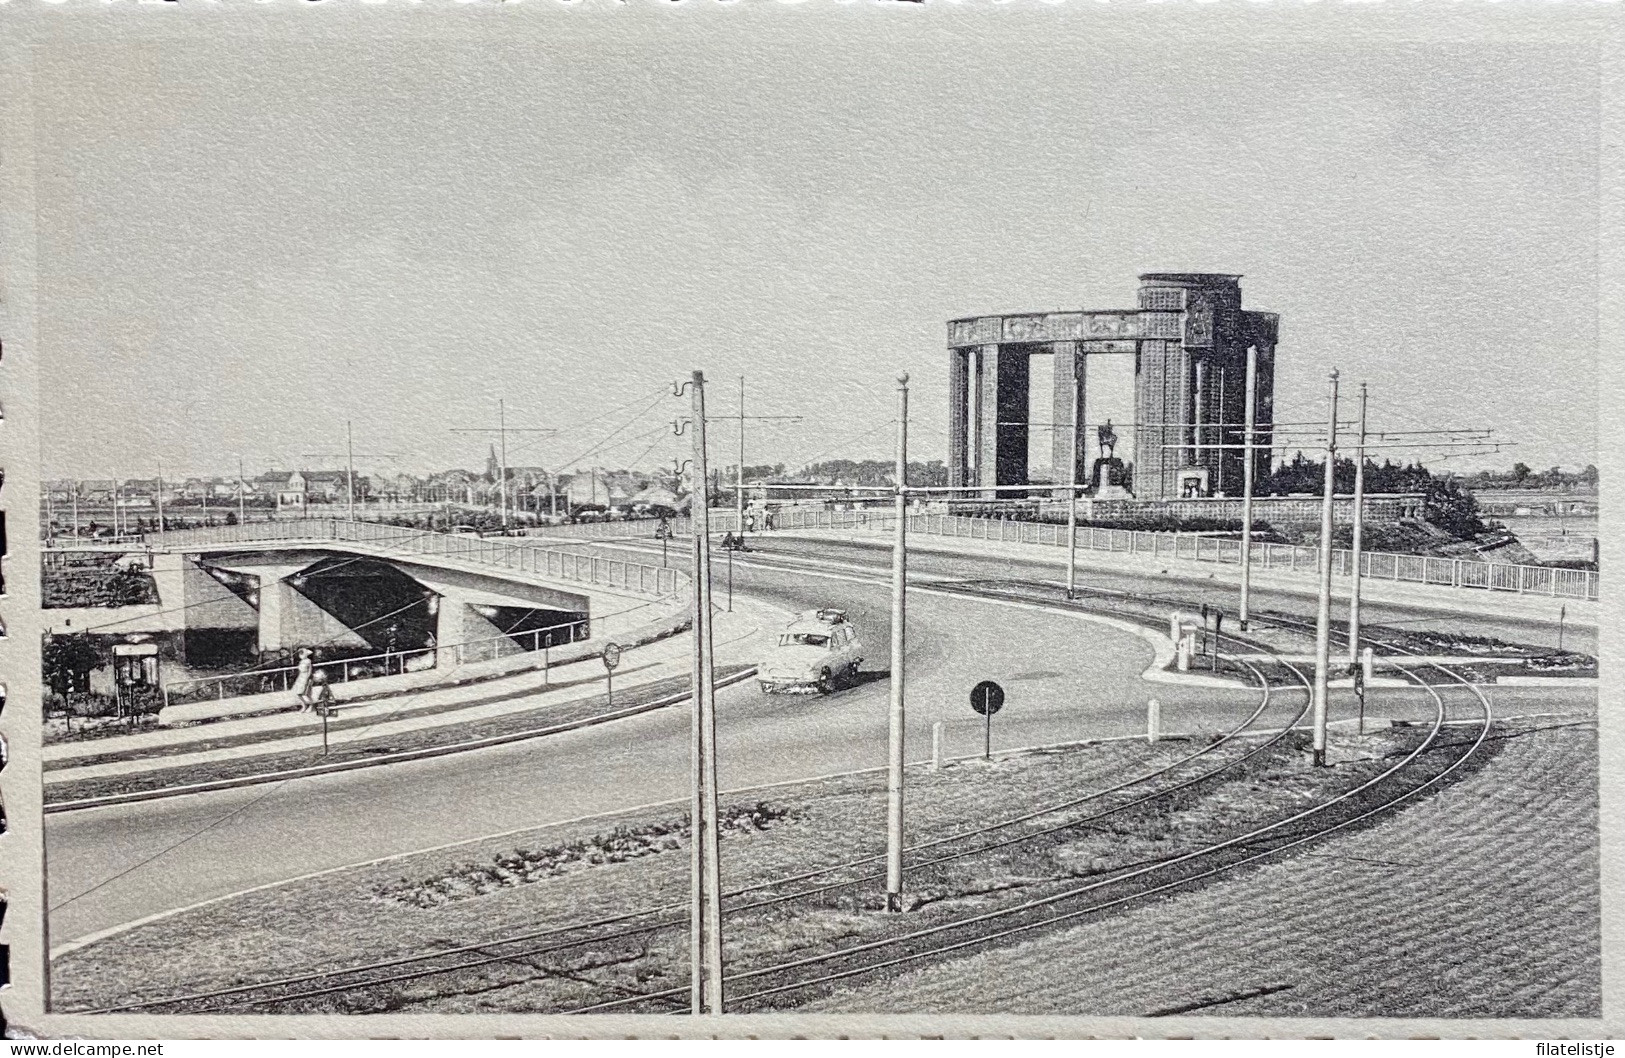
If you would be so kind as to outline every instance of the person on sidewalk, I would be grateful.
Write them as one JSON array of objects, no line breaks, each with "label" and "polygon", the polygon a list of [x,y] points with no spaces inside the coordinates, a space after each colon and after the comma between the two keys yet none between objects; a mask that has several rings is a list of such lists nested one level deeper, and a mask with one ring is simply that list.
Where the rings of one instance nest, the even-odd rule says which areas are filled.
[{"label": "person on sidewalk", "polygon": [[313,674],[312,650],[303,647],[299,652],[296,677],[292,689],[301,713],[309,711],[312,705],[310,696]]}]

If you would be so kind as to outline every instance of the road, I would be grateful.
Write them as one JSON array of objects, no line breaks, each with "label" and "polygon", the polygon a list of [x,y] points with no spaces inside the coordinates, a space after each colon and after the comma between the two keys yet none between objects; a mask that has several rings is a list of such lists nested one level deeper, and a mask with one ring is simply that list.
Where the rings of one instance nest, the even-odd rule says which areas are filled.
[{"label": "road", "polygon": [[[142,918],[249,888],[350,864],[650,803],[685,799],[688,764],[688,712],[678,707],[540,740],[400,765],[46,817],[54,947]],[[1233,725],[1257,703],[1257,692],[1146,684],[1137,676],[1153,658],[1151,648],[1136,636],[1081,618],[1014,604],[995,604],[941,594],[924,587],[910,592],[908,669],[910,758],[928,757],[933,722],[946,721],[950,754],[979,751],[982,730],[964,695],[984,677],[1004,682],[1010,697],[994,724],[994,748],[1142,732],[1147,697],[1159,698],[1166,729],[1216,731]],[[889,588],[878,549],[774,540],[771,550],[744,557],[734,568],[734,588],[791,610],[833,605],[846,609],[866,641],[866,680],[827,698],[762,695],[752,682],[719,691],[719,772],[724,788],[738,788],[884,765]],[[913,568],[917,577],[1052,577],[1054,571],[1018,563],[921,555]],[[1391,691],[1382,711],[1430,715],[1419,694]],[[1111,579],[1091,573],[1088,581],[1104,585]]]}]

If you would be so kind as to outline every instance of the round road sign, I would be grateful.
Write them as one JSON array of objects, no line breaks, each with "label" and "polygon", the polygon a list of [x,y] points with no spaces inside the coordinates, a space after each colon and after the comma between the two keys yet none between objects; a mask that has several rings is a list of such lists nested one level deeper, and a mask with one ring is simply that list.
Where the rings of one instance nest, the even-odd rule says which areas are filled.
[{"label": "round road sign", "polygon": [[613,671],[618,665],[621,658],[622,648],[614,642],[605,643],[602,654],[602,660],[607,670]]},{"label": "round road sign", "polygon": [[970,700],[973,710],[980,715],[989,716],[997,713],[1002,707],[1005,695],[1002,686],[991,680],[978,683],[970,692]]}]

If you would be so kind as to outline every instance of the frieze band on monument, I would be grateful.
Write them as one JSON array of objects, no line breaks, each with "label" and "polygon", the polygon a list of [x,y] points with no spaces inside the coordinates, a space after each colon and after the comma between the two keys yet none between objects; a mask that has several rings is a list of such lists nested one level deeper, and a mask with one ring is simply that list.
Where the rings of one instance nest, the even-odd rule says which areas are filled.
[{"label": "frieze band on monument", "polygon": [[[1268,472],[1278,316],[1242,309],[1238,275],[1194,273],[1150,273],[1139,276],[1138,309],[1089,310],[965,318],[949,322],[950,480],[953,485],[994,487],[1031,485],[1051,488],[1072,482],[1096,499],[1170,500],[1239,494],[1244,474],[1243,410],[1246,403],[1249,350],[1254,362],[1255,472]],[[1052,356],[1055,380],[1050,423],[1034,423],[1031,416],[1030,361],[1033,356]],[[1050,430],[1054,455],[1050,480],[1033,481],[1028,466],[1029,433],[1033,428]]]}]

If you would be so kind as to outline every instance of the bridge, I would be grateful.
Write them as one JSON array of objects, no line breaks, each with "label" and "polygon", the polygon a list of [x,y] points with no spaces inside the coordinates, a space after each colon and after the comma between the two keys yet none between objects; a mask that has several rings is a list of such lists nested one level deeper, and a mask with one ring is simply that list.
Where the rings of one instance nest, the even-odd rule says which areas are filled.
[{"label": "bridge", "polygon": [[[382,659],[381,673],[424,667],[449,668],[590,638],[622,635],[666,618],[686,605],[689,577],[685,571],[519,538],[490,539],[330,518],[156,532],[138,542],[87,543],[52,549],[54,553],[93,552],[144,555],[158,590],[159,602],[111,619],[106,608],[48,611],[49,622],[60,631],[234,633],[262,654],[320,645],[375,652],[347,659],[345,680],[356,663]],[[165,681],[165,701],[223,697],[239,691],[230,675]]]}]

